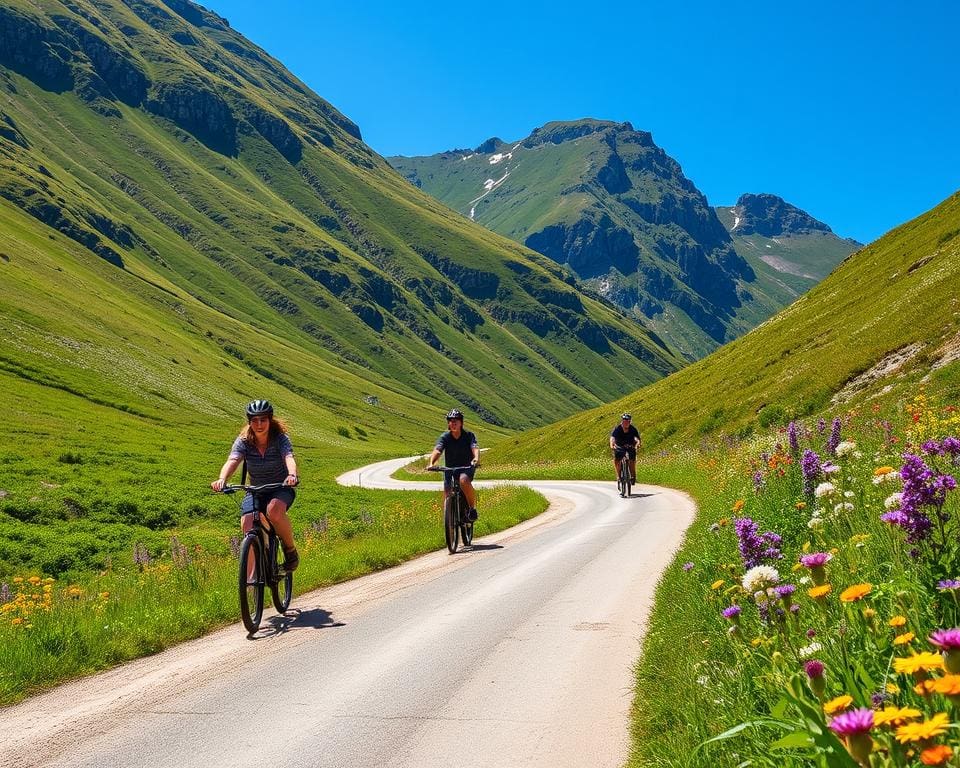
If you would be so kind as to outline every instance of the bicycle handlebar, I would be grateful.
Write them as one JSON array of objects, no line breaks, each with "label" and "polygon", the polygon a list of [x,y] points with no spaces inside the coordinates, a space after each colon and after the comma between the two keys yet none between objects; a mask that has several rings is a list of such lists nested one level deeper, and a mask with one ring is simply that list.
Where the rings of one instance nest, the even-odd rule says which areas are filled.
[{"label": "bicycle handlebar", "polygon": [[465,470],[473,468],[477,468],[480,466],[479,463],[471,465],[456,467],[449,467],[436,465],[426,467],[427,471],[442,471],[447,472],[452,471]]},{"label": "bicycle handlebar", "polygon": [[295,487],[284,483],[269,483],[257,486],[245,485],[238,484],[236,485],[225,485],[220,492],[226,494],[231,494],[240,491],[244,491],[252,493],[256,493],[284,488],[291,488]]}]

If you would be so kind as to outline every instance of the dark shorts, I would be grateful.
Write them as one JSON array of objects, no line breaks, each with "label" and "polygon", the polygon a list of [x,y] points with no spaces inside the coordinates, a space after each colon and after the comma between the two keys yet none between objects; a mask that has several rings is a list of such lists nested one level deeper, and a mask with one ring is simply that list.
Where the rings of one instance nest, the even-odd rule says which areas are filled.
[{"label": "dark shorts", "polygon": [[627,455],[628,459],[632,461],[636,459],[636,447],[621,447],[619,446],[614,449],[614,454],[616,459],[622,459],[625,454]]},{"label": "dark shorts", "polygon": [[472,481],[475,475],[476,467],[470,467],[470,468],[453,472],[444,472],[444,488],[447,492],[453,488],[453,482],[454,478],[460,475],[466,475]]},{"label": "dark shorts", "polygon": [[[293,488],[282,488],[271,491],[268,491],[258,494],[262,499],[263,509],[265,509],[271,500],[275,498],[279,499],[286,504],[287,510],[291,507],[295,498],[295,492]],[[248,514],[254,512],[254,499],[252,494],[248,493],[243,500],[241,506],[241,514]]]}]

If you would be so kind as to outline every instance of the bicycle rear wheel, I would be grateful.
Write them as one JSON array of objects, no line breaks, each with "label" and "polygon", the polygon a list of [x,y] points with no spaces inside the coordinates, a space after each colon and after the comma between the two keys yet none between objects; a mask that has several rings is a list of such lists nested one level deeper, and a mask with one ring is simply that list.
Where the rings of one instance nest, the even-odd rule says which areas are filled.
[{"label": "bicycle rear wheel", "polygon": [[259,628],[263,610],[264,586],[263,570],[263,552],[261,543],[255,533],[250,533],[244,537],[241,548],[239,574],[239,600],[242,621],[249,634],[254,634]]},{"label": "bicycle rear wheel", "polygon": [[459,532],[458,527],[458,511],[457,506],[458,495],[451,493],[445,501],[444,508],[444,528],[446,544],[450,555],[456,552],[458,545]]},{"label": "bicycle rear wheel", "polygon": [[281,614],[285,613],[290,604],[292,597],[292,588],[293,574],[285,571],[285,554],[277,538],[273,537],[270,545],[273,552],[271,560],[274,577],[270,584],[274,607]]}]

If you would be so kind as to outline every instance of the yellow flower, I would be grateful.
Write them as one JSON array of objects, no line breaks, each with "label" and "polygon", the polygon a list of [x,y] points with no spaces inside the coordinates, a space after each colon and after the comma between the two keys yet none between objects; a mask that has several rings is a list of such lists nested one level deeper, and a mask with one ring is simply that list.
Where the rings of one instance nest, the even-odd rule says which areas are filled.
[{"label": "yellow flower", "polygon": [[739,513],[743,508],[746,502],[742,499],[737,499],[733,505],[732,510],[735,513]]},{"label": "yellow flower", "polygon": [[889,627],[898,628],[905,626],[908,620],[902,615],[897,615],[890,619],[888,623]]},{"label": "yellow flower", "polygon": [[75,598],[79,598],[82,594],[82,590],[76,585],[72,585],[67,589],[66,594],[68,597]]},{"label": "yellow flower", "polygon": [[849,587],[841,592],[840,597],[839,595],[841,601],[847,603],[853,602],[861,599],[869,593],[872,589],[872,585],[869,583],[861,583]]},{"label": "yellow flower", "polygon": [[908,723],[897,728],[896,739],[902,744],[910,742],[920,742],[929,740],[946,732],[950,722],[949,716],[945,713],[938,713],[928,720],[918,723]]},{"label": "yellow flower", "polygon": [[23,577],[22,577],[16,576],[18,577],[14,577],[12,581],[16,584],[20,584],[24,581]]},{"label": "yellow flower", "polygon": [[16,617],[11,620],[11,625],[19,625],[23,623],[23,619],[20,617]]},{"label": "yellow flower", "polygon": [[104,600],[108,599],[110,595],[110,591],[105,591],[100,593],[100,598]]},{"label": "yellow flower", "polygon": [[795,504],[796,509],[798,510],[802,510],[806,508],[807,504],[805,501],[800,501]]},{"label": "yellow flower", "polygon": [[929,678],[919,681],[914,687],[914,692],[920,696],[926,697],[932,694],[935,681],[933,678]]},{"label": "yellow flower", "polygon": [[931,687],[934,692],[950,696],[956,696],[960,695],[960,675],[956,674],[949,674],[934,680]]},{"label": "yellow flower", "polygon": [[944,663],[941,654],[926,652],[912,654],[910,657],[901,657],[893,659],[894,670],[900,674],[912,674],[922,671],[926,672],[935,669],[943,669]]},{"label": "yellow flower", "polygon": [[791,571],[793,572],[797,572],[804,569],[805,567],[802,563],[798,562],[792,566]]},{"label": "yellow flower", "polygon": [[895,684],[889,682],[885,684],[885,691],[892,695],[896,695],[900,693],[900,688]]},{"label": "yellow flower", "polygon": [[893,727],[898,727],[912,720],[919,719],[922,715],[921,711],[913,708],[900,708],[893,706],[891,707],[886,707],[882,710],[874,712],[874,725],[879,726],[887,725]]},{"label": "yellow flower", "polygon": [[915,633],[911,632],[906,632],[895,637],[893,641],[893,645],[905,645],[910,643],[915,637]]},{"label": "yellow flower", "polygon": [[805,541],[802,546],[801,548],[803,552],[809,552],[811,545],[810,541]]},{"label": "yellow flower", "polygon": [[895,471],[894,467],[888,466],[881,466],[874,470],[873,475],[876,477],[884,476],[891,473]]},{"label": "yellow flower", "polygon": [[864,617],[869,620],[875,618],[876,614],[875,610],[871,608],[865,608],[862,613]]},{"label": "yellow flower", "polygon": [[31,576],[28,580],[30,584],[34,585],[38,585],[42,582],[41,577],[37,576]]},{"label": "yellow flower", "polygon": [[757,647],[761,645],[763,642],[763,638],[758,637],[751,640],[751,644],[753,647]]},{"label": "yellow flower", "polygon": [[720,588],[726,582],[722,579],[717,579],[711,586],[711,590],[716,590]]},{"label": "yellow flower", "polygon": [[847,709],[853,702],[852,696],[846,695],[842,695],[823,704],[823,709],[826,714],[832,716]]},{"label": "yellow flower", "polygon": [[829,584],[819,585],[808,590],[808,595],[815,600],[826,596],[832,591],[832,586]]},{"label": "yellow flower", "polygon": [[854,544],[860,544],[865,542],[871,538],[871,534],[855,534],[850,538],[850,542]]}]

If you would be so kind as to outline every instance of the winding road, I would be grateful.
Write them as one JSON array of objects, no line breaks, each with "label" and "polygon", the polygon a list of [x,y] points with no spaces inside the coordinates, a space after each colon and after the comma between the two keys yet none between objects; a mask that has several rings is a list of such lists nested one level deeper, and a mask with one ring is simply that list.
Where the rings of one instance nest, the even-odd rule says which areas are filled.
[{"label": "winding road", "polygon": [[[638,485],[631,499],[619,498],[613,482],[538,481],[526,483],[549,498],[548,511],[512,529],[474,540],[474,545],[450,557],[444,549],[382,572],[296,597],[287,617],[266,614],[265,628],[251,641],[237,625],[98,675],[60,687],[0,712],[0,766],[116,767],[287,766],[404,768],[618,766],[626,762],[633,674],[656,585],[694,516],[694,503],[682,493],[661,487]],[[434,486],[393,480],[389,475],[412,459],[398,459],[346,473],[338,481],[370,488],[429,488]]]}]

